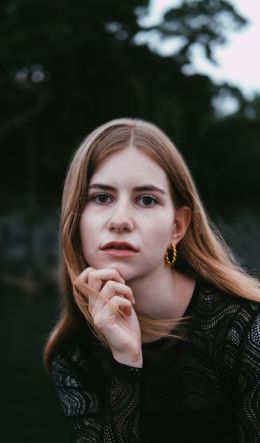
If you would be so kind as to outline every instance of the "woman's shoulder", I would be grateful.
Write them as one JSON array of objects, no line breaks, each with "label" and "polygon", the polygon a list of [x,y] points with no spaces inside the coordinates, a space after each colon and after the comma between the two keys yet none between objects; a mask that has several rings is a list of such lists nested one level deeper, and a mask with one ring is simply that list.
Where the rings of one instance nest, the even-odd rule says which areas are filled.
[{"label": "woman's shoulder", "polygon": [[87,357],[86,353],[79,342],[73,337],[68,336],[62,339],[55,347],[52,353],[50,360],[50,371],[52,378],[59,379],[62,383],[61,377],[67,377],[69,373],[74,372],[78,372],[84,367],[86,367],[86,360],[91,359],[91,354]]},{"label": "woman's shoulder", "polygon": [[205,281],[201,281],[197,286],[196,299],[193,306],[192,313],[195,322],[193,327],[196,336],[198,336],[205,345],[217,365],[224,365],[230,368],[234,368],[244,349],[250,350],[254,345],[258,350],[258,356],[260,352],[260,303],[237,296],[228,294]]},{"label": "woman's shoulder", "polygon": [[213,317],[217,323],[226,320],[229,322],[236,318],[242,320],[246,323],[260,313],[260,300],[259,302],[247,299],[240,296],[228,294],[209,283],[205,281],[199,281],[197,291],[196,309],[204,320],[212,321]]},{"label": "woman's shoulder", "polygon": [[198,328],[203,335],[207,343],[207,348],[213,354],[223,355],[226,354],[233,355],[234,360],[245,344],[253,341],[258,343],[258,349],[260,349],[259,343],[260,339],[260,303],[255,301],[249,300],[242,297],[228,294],[205,282],[201,282],[197,291],[197,298],[194,309],[194,315],[197,320]]},{"label": "woman's shoulder", "polygon": [[68,336],[59,343],[55,350],[50,361],[49,371],[53,386],[57,393],[62,410],[66,418],[77,419],[86,415],[87,411],[96,413],[97,409],[104,400],[105,391],[108,378],[99,362],[95,357],[91,349],[83,343],[78,336]]},{"label": "woman's shoulder", "polygon": [[94,346],[94,341],[90,341],[78,334],[73,334],[62,339],[53,352],[50,361],[50,370],[52,377],[56,378],[65,377],[69,374],[77,374],[80,376],[87,373],[94,373],[98,374],[104,363],[106,357],[107,359],[107,350],[97,342]]}]

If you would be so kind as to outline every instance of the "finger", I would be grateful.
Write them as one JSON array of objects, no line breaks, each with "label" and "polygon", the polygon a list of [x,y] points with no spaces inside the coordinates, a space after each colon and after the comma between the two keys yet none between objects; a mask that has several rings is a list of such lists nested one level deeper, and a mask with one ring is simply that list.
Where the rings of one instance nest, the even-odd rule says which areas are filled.
[{"label": "finger", "polygon": [[88,275],[88,284],[89,288],[94,289],[94,293],[90,291],[88,292],[89,302],[89,309],[93,311],[95,304],[99,298],[97,295],[105,285],[109,281],[119,282],[124,283],[124,280],[116,269],[104,268],[102,269],[91,269]]},{"label": "finger", "polygon": [[87,295],[87,291],[85,286],[87,283],[89,287],[91,287],[97,291],[100,291],[105,281],[112,280],[124,283],[126,282],[124,280],[117,270],[110,268],[96,269],[92,267],[88,267],[82,272],[74,282],[74,286],[81,291]]},{"label": "finger", "polygon": [[89,307],[90,312],[92,316],[96,314],[99,310],[101,310],[108,300],[109,300],[116,295],[118,295],[122,298],[126,298],[127,299],[132,303],[134,304],[135,302],[131,288],[130,288],[124,284],[116,282],[109,280],[110,281],[106,282],[100,293],[100,297],[97,298],[95,303]]},{"label": "finger", "polygon": [[122,283],[126,283],[122,277],[119,272],[115,269],[109,268],[98,269],[94,269],[92,268],[89,273],[88,276],[88,285],[98,291],[100,291],[106,281],[111,280]]},{"label": "finger", "polygon": [[114,295],[116,294],[126,298],[133,303],[135,303],[135,301],[132,290],[130,287],[124,284],[116,282],[110,280],[105,283],[105,284],[101,291],[101,293],[105,299],[109,299]]},{"label": "finger", "polygon": [[112,308],[111,306],[109,303],[106,303],[104,310],[109,309],[113,309],[113,307],[117,309],[121,313],[125,314],[129,316],[131,315],[133,307],[131,301],[128,300],[121,297],[117,295],[115,295],[110,301],[111,304],[112,304]]},{"label": "finger", "polygon": [[82,271],[74,282],[73,285],[79,290],[83,292],[84,292],[85,286],[88,281],[88,277],[91,270],[92,271],[95,269],[91,267],[88,267]]},{"label": "finger", "polygon": [[74,286],[79,290],[74,292],[76,302],[82,311],[88,306],[88,309],[91,313],[99,296],[98,294],[104,284],[108,280],[112,280],[120,282],[125,283],[119,272],[115,269],[111,268],[96,269],[92,267],[88,267],[81,273],[75,281]]},{"label": "finger", "polygon": [[101,330],[107,327],[110,319],[116,315],[116,310],[117,310],[122,314],[124,314],[128,316],[131,316],[133,307],[130,301],[123,298],[119,296],[115,296],[104,305],[103,309],[96,313],[93,319],[94,324]]}]

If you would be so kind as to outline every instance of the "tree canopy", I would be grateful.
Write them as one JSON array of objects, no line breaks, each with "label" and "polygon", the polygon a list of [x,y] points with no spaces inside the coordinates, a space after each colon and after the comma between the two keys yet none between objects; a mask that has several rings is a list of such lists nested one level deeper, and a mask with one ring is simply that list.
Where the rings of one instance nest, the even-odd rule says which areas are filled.
[{"label": "tree canopy", "polygon": [[[182,1],[180,5],[167,11],[162,22],[152,27],[143,27],[141,18],[147,13],[148,0],[121,1],[113,0],[79,0],[75,3],[70,0],[13,0],[2,2],[0,20],[0,49],[1,75],[0,81],[1,109],[0,140],[2,153],[1,172],[6,182],[8,193],[1,188],[2,210],[11,210],[15,207],[26,208],[30,210],[58,206],[67,165],[73,151],[85,135],[97,125],[115,117],[126,116],[140,117],[155,122],[172,138],[187,160],[204,197],[214,202],[231,199],[239,201],[249,195],[253,198],[260,190],[256,168],[260,153],[257,147],[260,135],[259,122],[259,97],[249,102],[238,89],[225,85],[216,85],[205,75],[187,75],[183,67],[192,62],[192,48],[200,44],[209,59],[214,60],[214,46],[225,43],[229,30],[245,26],[246,20],[238,14],[229,1],[213,0]],[[154,29],[163,38],[180,38],[182,43],[176,53],[167,57],[151,52],[147,46],[135,44],[135,36],[140,32],[148,32]],[[228,93],[238,101],[237,112],[227,117],[218,114],[214,106],[214,99]]]}]

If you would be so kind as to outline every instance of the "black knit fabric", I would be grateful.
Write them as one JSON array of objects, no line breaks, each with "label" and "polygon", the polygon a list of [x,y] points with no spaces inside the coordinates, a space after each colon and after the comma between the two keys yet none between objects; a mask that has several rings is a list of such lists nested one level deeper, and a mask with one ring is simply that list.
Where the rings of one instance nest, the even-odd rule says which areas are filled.
[{"label": "black knit fabric", "polygon": [[260,442],[260,304],[224,294],[217,290],[203,283],[197,283],[190,303],[185,314],[189,317],[183,327],[184,340],[163,338],[151,343],[143,344],[143,352],[144,364],[143,368],[135,368],[119,363],[112,358],[111,353],[99,345],[96,340],[73,338],[63,343],[53,356],[51,364],[51,375],[64,415],[70,426],[73,442],[132,443],[172,442],[177,443],[255,443]]}]

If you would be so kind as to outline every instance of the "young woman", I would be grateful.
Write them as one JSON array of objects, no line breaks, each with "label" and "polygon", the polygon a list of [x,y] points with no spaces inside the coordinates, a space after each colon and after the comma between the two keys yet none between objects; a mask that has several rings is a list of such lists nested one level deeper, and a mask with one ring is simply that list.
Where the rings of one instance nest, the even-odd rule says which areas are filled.
[{"label": "young woman", "polygon": [[153,124],[138,119],[117,119],[100,126],[87,137],[75,154],[68,172],[64,189],[61,220],[61,257],[63,304],[61,318],[50,337],[45,350],[45,361],[52,378],[64,414],[70,425],[74,442],[132,443],[137,442],[201,442],[255,443],[260,441],[260,283],[239,267],[219,234],[208,219],[184,160],[166,135]]}]

